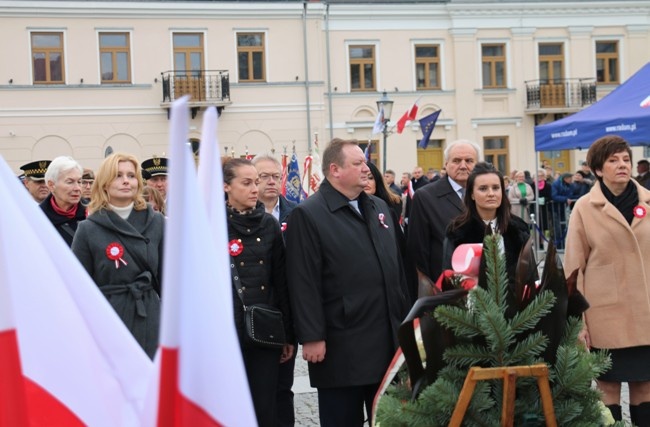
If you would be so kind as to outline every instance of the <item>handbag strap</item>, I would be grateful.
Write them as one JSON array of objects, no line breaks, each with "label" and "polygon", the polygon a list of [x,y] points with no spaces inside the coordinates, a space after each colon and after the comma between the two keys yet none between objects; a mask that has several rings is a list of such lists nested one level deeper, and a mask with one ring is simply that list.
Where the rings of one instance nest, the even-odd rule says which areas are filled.
[{"label": "handbag strap", "polygon": [[231,265],[230,263],[231,271],[231,276],[233,285],[235,286],[236,292],[242,302],[244,309],[246,309],[246,305],[243,298],[243,291],[240,279],[236,265],[235,261],[232,255],[230,257]]}]

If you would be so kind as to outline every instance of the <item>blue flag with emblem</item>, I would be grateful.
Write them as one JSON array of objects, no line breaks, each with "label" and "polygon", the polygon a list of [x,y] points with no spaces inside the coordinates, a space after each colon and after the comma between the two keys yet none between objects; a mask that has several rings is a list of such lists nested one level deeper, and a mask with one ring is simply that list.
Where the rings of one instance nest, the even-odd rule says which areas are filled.
[{"label": "blue flag with emblem", "polygon": [[441,110],[439,110],[429,115],[424,117],[419,120],[420,126],[423,133],[423,136],[418,145],[418,147],[423,148],[427,148],[429,143],[430,137],[434,128]]},{"label": "blue flag with emblem", "polygon": [[300,203],[303,198],[303,192],[301,182],[299,166],[297,155],[294,152],[288,166],[286,184],[286,193],[285,195],[286,199],[292,201],[296,203]]}]

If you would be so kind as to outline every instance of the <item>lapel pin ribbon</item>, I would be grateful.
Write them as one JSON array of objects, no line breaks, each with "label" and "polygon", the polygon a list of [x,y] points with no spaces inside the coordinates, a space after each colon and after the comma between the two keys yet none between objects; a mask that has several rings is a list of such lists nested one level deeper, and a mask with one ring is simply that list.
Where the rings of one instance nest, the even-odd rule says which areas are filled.
[{"label": "lapel pin ribbon", "polygon": [[118,269],[120,265],[119,266],[120,261],[125,267],[128,263],[121,257],[124,255],[124,249],[122,245],[116,242],[113,242],[108,245],[106,249],[106,254],[109,259],[115,262],[116,269]]},{"label": "lapel pin ribbon", "polygon": [[634,212],[634,216],[638,218],[642,218],[646,216],[646,210],[643,206],[639,205],[637,205],[634,209],[633,214]]},{"label": "lapel pin ribbon", "polygon": [[389,226],[384,222],[385,216],[383,213],[379,213],[378,218],[381,226],[383,226],[385,228],[389,228]]},{"label": "lapel pin ribbon", "polygon": [[241,241],[241,239],[234,239],[229,242],[228,246],[230,255],[233,256],[237,256],[242,253],[244,247]]}]

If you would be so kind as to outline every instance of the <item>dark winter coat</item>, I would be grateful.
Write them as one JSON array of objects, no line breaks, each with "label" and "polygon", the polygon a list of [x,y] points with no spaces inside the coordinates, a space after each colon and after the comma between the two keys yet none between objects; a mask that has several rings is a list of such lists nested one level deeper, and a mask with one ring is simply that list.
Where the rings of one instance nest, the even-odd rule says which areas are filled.
[{"label": "dark winter coat", "polygon": [[[153,358],[158,345],[158,334],[160,319],[160,300],[159,296],[163,253],[164,216],[148,206],[146,210],[132,211],[126,221],[110,210],[101,210],[90,215],[87,220],[80,223],[72,245],[72,250],[146,353]],[[118,244],[125,250],[121,258],[125,263],[108,258],[107,249],[112,244]]]},{"label": "dark winter coat", "polygon": [[86,207],[80,202],[77,208],[76,215],[72,218],[68,218],[55,212],[51,205],[52,194],[50,194],[44,201],[39,204],[41,208],[49,220],[69,246],[71,246],[75,232],[76,232],[78,223],[86,219]]},{"label": "dark winter coat", "polygon": [[[517,262],[522,248],[528,240],[530,236],[528,225],[519,217],[512,215],[507,229],[503,236],[506,259],[506,266],[510,283],[514,283]],[[451,269],[451,259],[454,251],[459,245],[469,243],[483,243],[485,235],[486,227],[485,223],[481,220],[474,218],[471,221],[454,230],[447,230],[444,246],[444,251],[443,269]]]},{"label": "dark winter coat", "polygon": [[[275,307],[282,311],[287,343],[292,343],[294,339],[293,326],[286,277],[285,254],[284,244],[279,224],[271,214],[266,213],[262,204],[258,203],[257,207],[251,213],[243,214],[228,208],[227,215],[229,241],[236,240],[243,248],[240,254],[230,254],[235,263],[243,291],[242,296],[246,305],[257,304],[267,304]],[[240,343],[244,343],[244,325],[243,304],[233,284],[233,304],[235,316],[235,323]]]},{"label": "dark winter coat", "polygon": [[442,271],[443,242],[445,238],[447,227],[453,218],[461,214],[464,209],[463,202],[451,185],[447,176],[417,191],[414,196],[407,239],[408,256],[413,259],[418,270],[435,282]]},{"label": "dark winter coat", "polygon": [[[319,388],[342,387],[375,384],[380,382],[397,346],[397,330],[408,310],[405,281],[396,239],[396,228],[391,221],[390,208],[381,199],[361,193],[357,199],[363,216],[350,206],[348,199],[340,193],[325,179],[316,193],[300,204],[292,211],[286,233],[289,288],[298,340],[303,343],[326,340],[326,354],[323,362],[309,364],[311,386]],[[379,220],[382,213],[383,223]]]}]

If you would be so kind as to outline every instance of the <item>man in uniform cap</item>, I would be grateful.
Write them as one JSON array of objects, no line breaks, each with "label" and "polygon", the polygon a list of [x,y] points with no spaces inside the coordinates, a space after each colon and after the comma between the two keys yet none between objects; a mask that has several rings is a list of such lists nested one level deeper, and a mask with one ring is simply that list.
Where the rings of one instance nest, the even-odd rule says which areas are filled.
[{"label": "man in uniform cap", "polygon": [[152,187],[159,191],[165,200],[167,199],[167,186],[168,164],[168,158],[154,156],[154,157],[146,160],[141,163],[142,170],[148,186]]},{"label": "man in uniform cap", "polygon": [[23,171],[24,179],[24,183],[30,194],[36,202],[40,204],[49,194],[50,192],[45,181],[45,173],[51,161],[49,160],[41,160],[28,163],[19,168]]},{"label": "man in uniform cap", "polygon": [[95,180],[95,175],[93,170],[88,168],[84,168],[82,177],[81,181],[82,189],[82,203],[87,206],[90,203],[92,186]]}]

